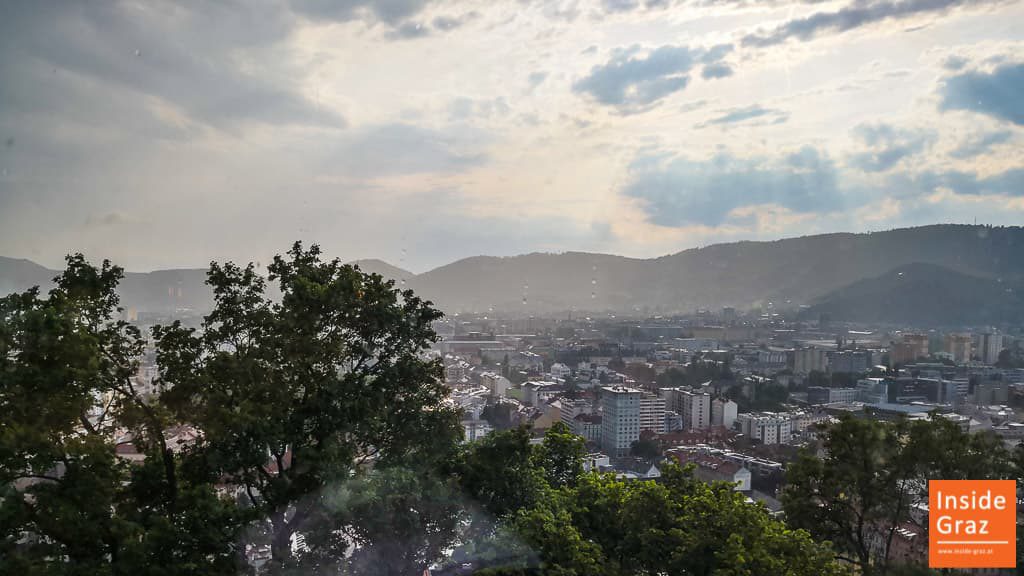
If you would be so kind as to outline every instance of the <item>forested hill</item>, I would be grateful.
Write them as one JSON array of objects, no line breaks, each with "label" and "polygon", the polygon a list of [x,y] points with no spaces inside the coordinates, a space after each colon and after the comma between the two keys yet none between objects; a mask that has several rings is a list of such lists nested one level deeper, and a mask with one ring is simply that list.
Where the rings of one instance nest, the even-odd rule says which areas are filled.
[{"label": "forested hill", "polygon": [[822,297],[806,312],[809,317],[818,317],[823,314],[835,320],[847,320],[876,323],[889,323],[907,325],[970,325],[1016,323],[1024,321],[1024,285],[1001,278],[984,278],[965,274],[937,265],[917,263],[899,267],[876,278],[856,282]]},{"label": "forested hill", "polygon": [[[377,260],[358,261],[363,269],[400,280],[450,313],[495,310],[540,314],[573,310],[662,313],[687,312],[699,307],[733,306],[743,309],[770,301],[780,305],[821,304],[820,299],[851,284],[877,278],[901,266],[920,264],[939,266],[953,272],[1014,285],[1024,278],[1024,228],[959,225],[935,225],[871,233],[815,235],[767,242],[741,242],[713,245],[652,259],[635,259],[612,255],[577,252],[529,254],[511,257],[474,256],[416,275]],[[165,310],[177,308],[209,309],[210,295],[202,268],[127,274],[121,289],[124,305],[141,310]],[[0,288],[4,293],[42,283],[57,273],[27,261],[0,257]],[[935,282],[954,281],[957,275],[935,274]]]}]

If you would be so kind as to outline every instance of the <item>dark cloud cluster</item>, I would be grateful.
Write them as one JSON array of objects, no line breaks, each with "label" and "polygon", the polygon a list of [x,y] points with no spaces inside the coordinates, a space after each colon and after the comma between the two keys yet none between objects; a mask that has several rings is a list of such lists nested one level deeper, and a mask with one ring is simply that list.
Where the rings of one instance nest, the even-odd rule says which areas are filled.
[{"label": "dark cloud cluster", "polygon": [[940,107],[944,110],[965,110],[983,114],[1019,125],[1024,126],[1024,63],[1003,63],[990,72],[975,70],[969,71],[947,78],[939,91],[942,99]]},{"label": "dark cloud cluster", "polygon": [[975,173],[961,171],[927,172],[920,174],[915,181],[926,191],[945,188],[957,194],[974,196],[979,195],[1011,196],[1016,197],[1024,196],[1024,168],[1015,168],[987,176],[980,176]]},{"label": "dark cloud cluster", "polygon": [[767,108],[756,104],[745,107],[737,108],[726,110],[721,115],[717,116],[698,126],[703,127],[710,125],[732,125],[757,121],[759,125],[778,124],[785,123],[789,118],[789,113],[785,111],[777,109]]},{"label": "dark cloud cluster", "polygon": [[290,5],[294,11],[310,19],[323,20],[346,21],[371,18],[395,26],[420,13],[432,0],[290,0]]},{"label": "dark cloud cluster", "polygon": [[983,155],[988,152],[991,148],[1007,142],[1011,140],[1013,136],[1012,132],[1008,130],[999,130],[980,135],[964,142],[950,153],[951,156],[958,159],[968,159]]},{"label": "dark cloud cluster", "polygon": [[1006,0],[855,0],[848,5],[834,12],[818,12],[806,17],[790,20],[770,30],[749,34],[742,39],[742,45],[752,47],[764,47],[779,44],[791,39],[806,41],[828,32],[840,33],[883,21],[903,19],[926,14],[940,14],[955,8],[1002,3]]},{"label": "dark cloud cluster", "polygon": [[265,67],[257,77],[238,65],[239,53],[259,59],[286,37],[292,22],[288,13],[273,4],[255,2],[244,5],[201,3],[191,6],[164,6],[146,10],[114,3],[14,3],[0,20],[0,68],[5,78],[19,78],[19,82],[0,82],[0,98],[6,103],[0,113],[25,115],[41,111],[67,115],[82,123],[117,119],[84,118],[81,108],[89,108],[91,99],[133,96],[130,106],[140,111],[123,110],[123,114],[145,115],[155,102],[180,111],[193,123],[229,129],[241,122],[254,121],[272,124],[310,124],[341,127],[345,121],[289,88],[290,69]]},{"label": "dark cloud cluster", "polygon": [[658,225],[676,227],[691,225],[705,225],[716,226],[728,221],[732,212],[739,208],[756,205],[775,205],[800,213],[821,213],[839,210],[842,206],[842,194],[837,183],[837,171],[833,162],[823,153],[812,147],[805,147],[780,159],[740,158],[725,153],[705,161],[696,161],[685,158],[654,155],[639,156],[631,165],[629,181],[622,191],[625,196],[641,200],[649,220]]},{"label": "dark cloud cluster", "polygon": [[639,46],[617,50],[607,63],[593,67],[588,75],[574,83],[573,89],[576,93],[585,94],[602,104],[614,107],[621,113],[628,114],[645,111],[656,105],[664,98],[685,88],[690,80],[690,73],[697,65],[711,66],[719,63],[732,49],[732,45],[720,45],[708,49],[666,45],[644,54]]},{"label": "dark cloud cluster", "polygon": [[734,71],[731,65],[725,62],[716,62],[705,65],[702,69],[701,76],[705,79],[715,79],[724,78],[733,75]]},{"label": "dark cloud cluster", "polygon": [[867,172],[884,172],[891,169],[904,159],[922,153],[936,141],[936,134],[930,131],[905,129],[882,123],[875,124],[862,124],[853,130],[854,135],[865,145],[866,149],[851,156],[850,164]]}]

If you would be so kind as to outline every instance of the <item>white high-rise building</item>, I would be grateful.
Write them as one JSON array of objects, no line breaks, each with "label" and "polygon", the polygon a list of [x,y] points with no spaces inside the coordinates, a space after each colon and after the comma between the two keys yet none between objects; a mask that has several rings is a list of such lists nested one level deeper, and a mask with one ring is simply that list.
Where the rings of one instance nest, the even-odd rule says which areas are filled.
[{"label": "white high-rise building", "polygon": [[639,390],[622,386],[608,386],[601,389],[602,422],[601,443],[603,450],[611,456],[620,457],[628,455],[633,443],[639,440],[640,426],[640,406],[642,394]]},{"label": "white high-rise building", "polygon": [[991,365],[995,364],[998,360],[999,354],[1003,348],[1003,335],[996,333],[982,333],[977,336],[978,340],[978,345],[975,349],[982,362]]},{"label": "white high-rise building", "polygon": [[711,397],[709,393],[703,392],[692,392],[683,390],[679,392],[680,408],[680,413],[683,419],[684,429],[696,430],[697,429],[705,429],[710,426],[711,410]]},{"label": "white high-rise building", "polygon": [[665,434],[665,419],[666,403],[665,399],[653,395],[643,394],[640,401],[640,430],[649,430],[658,434]]},{"label": "white high-rise building", "polygon": [[738,411],[738,405],[733,401],[723,398],[715,398],[711,404],[711,424],[714,426],[722,426],[728,429],[732,428],[737,417]]},{"label": "white high-rise building", "polygon": [[709,393],[703,392],[695,392],[687,388],[680,387],[678,388],[664,388],[659,390],[659,395],[666,400],[666,408],[679,414],[683,422],[683,429],[687,430],[708,428],[711,420],[711,398]]}]

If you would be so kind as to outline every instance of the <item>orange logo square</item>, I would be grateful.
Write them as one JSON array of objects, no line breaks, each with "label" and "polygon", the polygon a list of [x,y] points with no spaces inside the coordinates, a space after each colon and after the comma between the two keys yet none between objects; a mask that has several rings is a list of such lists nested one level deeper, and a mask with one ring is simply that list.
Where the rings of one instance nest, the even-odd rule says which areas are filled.
[{"label": "orange logo square", "polygon": [[1016,566],[1016,480],[929,480],[929,568],[1007,568]]}]

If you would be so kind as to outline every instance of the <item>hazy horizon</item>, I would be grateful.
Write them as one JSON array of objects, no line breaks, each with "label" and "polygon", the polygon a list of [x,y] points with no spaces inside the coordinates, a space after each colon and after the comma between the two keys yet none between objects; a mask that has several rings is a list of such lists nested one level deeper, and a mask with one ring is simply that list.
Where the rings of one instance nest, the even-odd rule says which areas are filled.
[{"label": "hazy horizon", "polygon": [[[417,276],[462,260],[480,257],[512,258],[534,254],[564,254],[583,253],[593,255],[619,257],[637,260],[652,260],[688,251],[717,245],[747,242],[771,242],[805,237],[835,234],[845,234],[860,235],[902,229],[925,228],[935,226],[996,226],[988,223],[970,223],[940,222],[909,227],[880,230],[849,231],[841,230],[812,234],[799,234],[774,238],[748,239],[743,238],[682,248],[678,250],[648,257],[636,257],[608,252],[594,252],[574,249],[522,252],[502,255],[496,254],[472,254],[441,263],[430,268],[420,269],[415,266],[400,266],[387,260],[370,256],[365,257],[341,258],[348,263],[354,263],[360,261],[377,261],[407,271]],[[130,268],[112,260],[113,264],[120,266],[128,273],[147,273],[157,271],[206,269],[210,261],[195,265],[169,266],[142,269]],[[0,257],[26,260],[56,271],[64,268],[64,255],[51,264],[20,255],[0,254]],[[239,263],[257,262],[262,263],[269,262],[275,254],[283,254],[291,244],[265,256],[244,258],[232,261]],[[332,259],[338,256],[325,251],[324,258]],[[95,261],[109,258],[96,253]],[[1012,228],[1020,228],[1020,226],[1006,225]],[[85,254],[86,258],[91,258],[90,254]],[[302,242],[308,246],[309,242]]]}]

